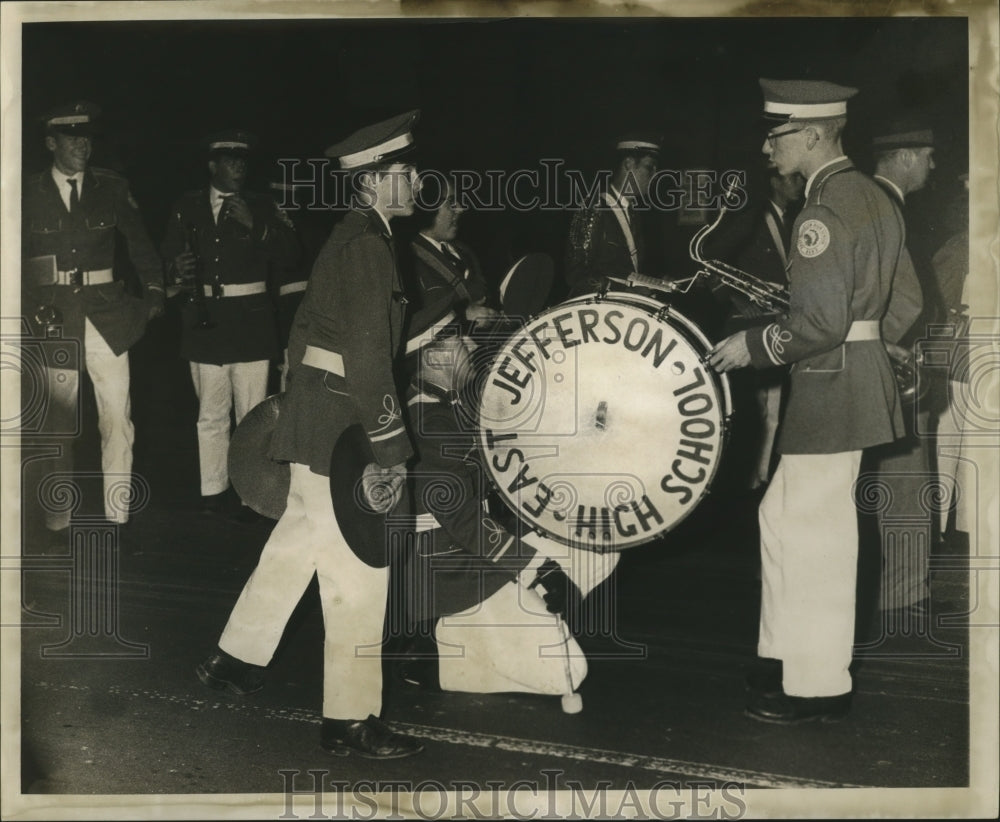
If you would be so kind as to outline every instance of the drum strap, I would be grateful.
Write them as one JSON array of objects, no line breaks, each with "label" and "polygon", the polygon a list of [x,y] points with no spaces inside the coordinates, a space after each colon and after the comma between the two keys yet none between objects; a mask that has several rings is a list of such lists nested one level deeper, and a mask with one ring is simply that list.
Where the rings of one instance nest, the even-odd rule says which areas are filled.
[{"label": "drum strap", "polygon": [[780,257],[783,266],[787,266],[787,252],[777,216],[769,206],[765,214],[765,220],[776,249]]},{"label": "drum strap", "polygon": [[606,202],[617,220],[625,238],[631,258],[632,266],[634,272],[639,274],[638,265],[638,252],[634,238],[623,205],[619,202],[609,193],[605,192],[603,196]]},{"label": "drum strap", "polygon": [[418,258],[442,275],[449,284],[455,291],[461,301],[468,302],[472,299],[467,288],[460,278],[453,271],[439,256],[419,243],[414,242],[412,246]]}]

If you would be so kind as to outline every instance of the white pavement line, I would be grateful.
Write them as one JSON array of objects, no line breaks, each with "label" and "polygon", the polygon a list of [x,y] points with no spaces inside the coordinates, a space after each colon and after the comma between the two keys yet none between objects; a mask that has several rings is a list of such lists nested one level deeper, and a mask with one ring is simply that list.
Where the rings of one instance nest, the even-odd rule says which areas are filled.
[{"label": "white pavement line", "polygon": [[[523,754],[600,763],[630,769],[640,769],[664,775],[680,775],[708,781],[737,783],[751,787],[786,788],[859,788],[872,786],[801,778],[788,775],[728,768],[702,763],[595,748],[583,747],[433,726],[391,721],[390,725],[395,729],[430,741],[480,748],[488,748]],[[263,715],[265,718],[321,725],[321,717],[313,711],[293,708],[281,709],[235,700],[200,699],[175,693],[165,693],[144,688],[117,686],[107,687],[107,693],[117,696],[129,696],[169,702],[194,711],[223,710],[234,713]],[[40,688],[55,691],[92,691],[89,686],[40,681],[33,684]]]},{"label": "white pavement line", "polygon": [[868,786],[808,779],[771,773],[732,769],[682,760],[634,754],[597,748],[582,747],[465,731],[392,721],[393,728],[421,738],[441,742],[502,750],[526,754],[594,762],[632,769],[638,768],[656,773],[680,775],[721,783],[732,782],[754,787],[799,788],[855,788]]}]

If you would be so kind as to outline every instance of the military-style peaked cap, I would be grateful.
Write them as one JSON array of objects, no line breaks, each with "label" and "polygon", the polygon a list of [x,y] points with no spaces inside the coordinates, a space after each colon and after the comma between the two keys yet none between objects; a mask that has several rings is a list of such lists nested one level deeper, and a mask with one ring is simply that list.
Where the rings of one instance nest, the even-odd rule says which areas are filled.
[{"label": "military-style peaked cap", "polygon": [[420,115],[419,110],[414,110],[363,128],[341,141],[328,147],[324,152],[325,156],[338,159],[343,169],[357,169],[387,162],[405,153],[411,148],[414,141],[412,130]]},{"label": "military-style peaked cap", "polygon": [[822,120],[845,116],[847,112],[847,101],[857,93],[856,89],[824,81],[800,80],[776,80],[763,78],[759,80],[764,98],[764,110],[763,117],[768,121],[779,124],[799,120]]}]

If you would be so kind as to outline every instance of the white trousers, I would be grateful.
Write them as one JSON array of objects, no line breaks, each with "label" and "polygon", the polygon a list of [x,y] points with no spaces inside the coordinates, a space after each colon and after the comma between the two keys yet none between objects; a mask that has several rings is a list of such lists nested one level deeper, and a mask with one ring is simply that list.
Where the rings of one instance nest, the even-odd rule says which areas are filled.
[{"label": "white trousers", "polygon": [[206,496],[222,493],[229,486],[228,457],[231,425],[230,412],[234,409],[237,426],[248,411],[265,399],[267,386],[269,361],[256,361],[219,365],[191,362],[190,366],[195,393],[199,401],[199,414],[197,424],[201,486],[201,494]]},{"label": "white trousers", "polygon": [[779,420],[779,416],[782,393],[782,387],[780,383],[776,385],[759,386],[755,390],[755,397],[761,422],[761,435],[751,485],[753,489],[764,485],[769,481],[771,460],[774,447]]},{"label": "white trousers", "polygon": [[436,627],[439,661],[439,677],[442,690],[480,693],[525,692],[555,695],[569,693],[579,686],[587,673],[587,663],[583,652],[561,617],[547,612],[544,601],[537,593],[511,581],[484,601],[463,612],[439,619]]},{"label": "white trousers", "polygon": [[323,717],[338,719],[360,719],[380,714],[382,690],[381,646],[387,595],[388,570],[371,568],[354,556],[341,533],[332,506],[328,478],[311,472],[306,466],[292,464],[287,506],[264,547],[257,566],[246,583],[221,636],[219,646],[225,652],[248,663],[264,666],[270,662],[291,614],[315,573],[318,578],[325,630],[324,653]]},{"label": "white trousers", "polygon": [[[562,618],[549,613],[540,594],[512,581],[483,602],[460,613],[438,619],[435,632],[439,654],[439,678],[443,690],[483,693],[518,692],[561,694],[572,692],[587,675],[586,657]],[[567,546],[532,532],[525,540],[539,552],[538,565],[544,557],[556,561],[586,597],[612,573],[621,557],[618,553],[600,554]],[[534,577],[534,569],[521,575],[526,581]]]},{"label": "white trousers", "polygon": [[[130,497],[134,427],[131,420],[129,387],[130,377],[128,353],[115,354],[90,320],[86,318],[84,337],[84,365],[91,378],[94,387],[101,444],[101,459],[103,478],[104,514],[109,521],[122,524],[128,521],[128,501]],[[59,430],[73,430],[79,417],[79,372],[75,369],[46,368],[51,409],[59,421]],[[71,510],[45,512],[46,526],[53,531],[69,526]],[[57,471],[72,471],[72,443],[68,438],[56,463]]]},{"label": "white trousers", "polygon": [[858,524],[853,489],[860,470],[861,450],[841,453],[813,455],[782,455],[759,510],[761,538],[762,594],[758,655],[783,660],[783,690],[790,696],[812,697],[841,695],[851,690],[850,666],[853,651],[858,545]]}]

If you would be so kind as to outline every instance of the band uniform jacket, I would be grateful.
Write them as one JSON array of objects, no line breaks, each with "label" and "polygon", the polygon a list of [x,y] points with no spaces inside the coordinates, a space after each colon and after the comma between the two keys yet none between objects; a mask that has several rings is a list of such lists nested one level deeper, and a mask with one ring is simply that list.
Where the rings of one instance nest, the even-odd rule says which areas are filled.
[{"label": "band uniform jacket", "polygon": [[[70,215],[49,169],[25,180],[22,214],[22,303],[35,337],[45,332],[34,323],[33,315],[38,306],[53,305],[61,315],[63,339],[84,340],[85,319],[89,319],[117,356],[128,350],[144,334],[150,309],[164,302],[162,262],[142,222],[125,178],[110,170],[91,167],[85,171],[77,209]],[[118,240],[123,239],[143,291],[142,299],[131,296],[114,264]],[[85,284],[87,273],[111,269],[115,278],[112,282]],[[83,271],[79,285],[57,284],[56,272]],[[47,365],[66,368],[78,367],[76,360]]]},{"label": "band uniform jacket", "polygon": [[[172,209],[161,248],[168,265],[187,248],[193,232],[196,247],[191,248],[199,260],[203,285],[224,290],[224,286],[268,282],[269,264],[294,265],[299,254],[297,238],[288,220],[283,219],[271,197],[249,192],[241,192],[253,216],[253,227],[248,229],[234,219],[227,218],[222,210],[217,224],[212,212],[209,188],[183,194]],[[189,361],[216,365],[274,359],[279,355],[274,303],[265,288],[262,292],[240,296],[210,295],[205,298],[211,328],[198,328],[198,309],[193,301],[184,305],[182,313],[181,356]]]},{"label": "band uniform jacket", "polygon": [[[752,363],[756,368],[791,363],[790,392],[777,447],[782,454],[817,454],[847,452],[894,440],[905,433],[899,397],[883,339],[897,340],[920,311],[920,291],[905,246],[905,231],[900,211],[874,181],[857,171],[846,157],[821,169],[813,180],[804,206],[794,225],[789,271],[790,313],[762,329],[749,329],[746,337]],[[877,328],[872,338],[845,342],[854,321],[881,323],[881,338]]]},{"label": "band uniform jacket", "polygon": [[335,227],[316,259],[305,294],[294,319],[288,346],[289,377],[269,455],[272,459],[306,465],[317,474],[329,476],[331,455],[338,438],[351,424],[360,423],[365,431],[376,461],[385,468],[405,461],[413,454],[393,379],[393,366],[400,349],[406,303],[396,265],[392,240],[380,216],[370,211],[350,210]]},{"label": "band uniform jacket", "polygon": [[646,256],[641,227],[640,215],[633,213],[630,225],[637,254],[634,264],[627,240],[615,211],[609,207],[603,196],[595,205],[586,207],[576,212],[572,217],[567,242],[565,257],[565,275],[569,290],[569,298],[600,290],[605,276],[626,277],[634,273],[645,273]]},{"label": "band uniform jacket", "polygon": [[450,311],[455,310],[460,315],[468,305],[477,303],[487,297],[487,286],[477,258],[469,247],[459,242],[449,243],[457,251],[460,261],[456,260],[444,253],[419,234],[411,243],[412,254],[406,273],[407,296],[410,300],[406,335],[409,340],[426,330],[445,317]]},{"label": "band uniform jacket", "polygon": [[423,622],[463,611],[487,598],[517,577],[518,572],[525,568],[536,552],[487,512],[484,504],[489,488],[473,437],[461,429],[453,405],[438,398],[418,393],[409,404],[419,459],[410,476],[413,509],[417,512],[418,537],[415,550],[402,552],[401,571],[407,614],[413,622]]},{"label": "band uniform jacket", "polygon": [[310,272],[321,248],[330,235],[334,221],[334,212],[330,210],[314,211],[306,209],[281,211],[291,222],[298,240],[301,253],[294,265],[280,262],[274,264],[273,284],[277,293],[276,299],[279,345],[282,350],[287,347],[293,321],[304,294]]}]

